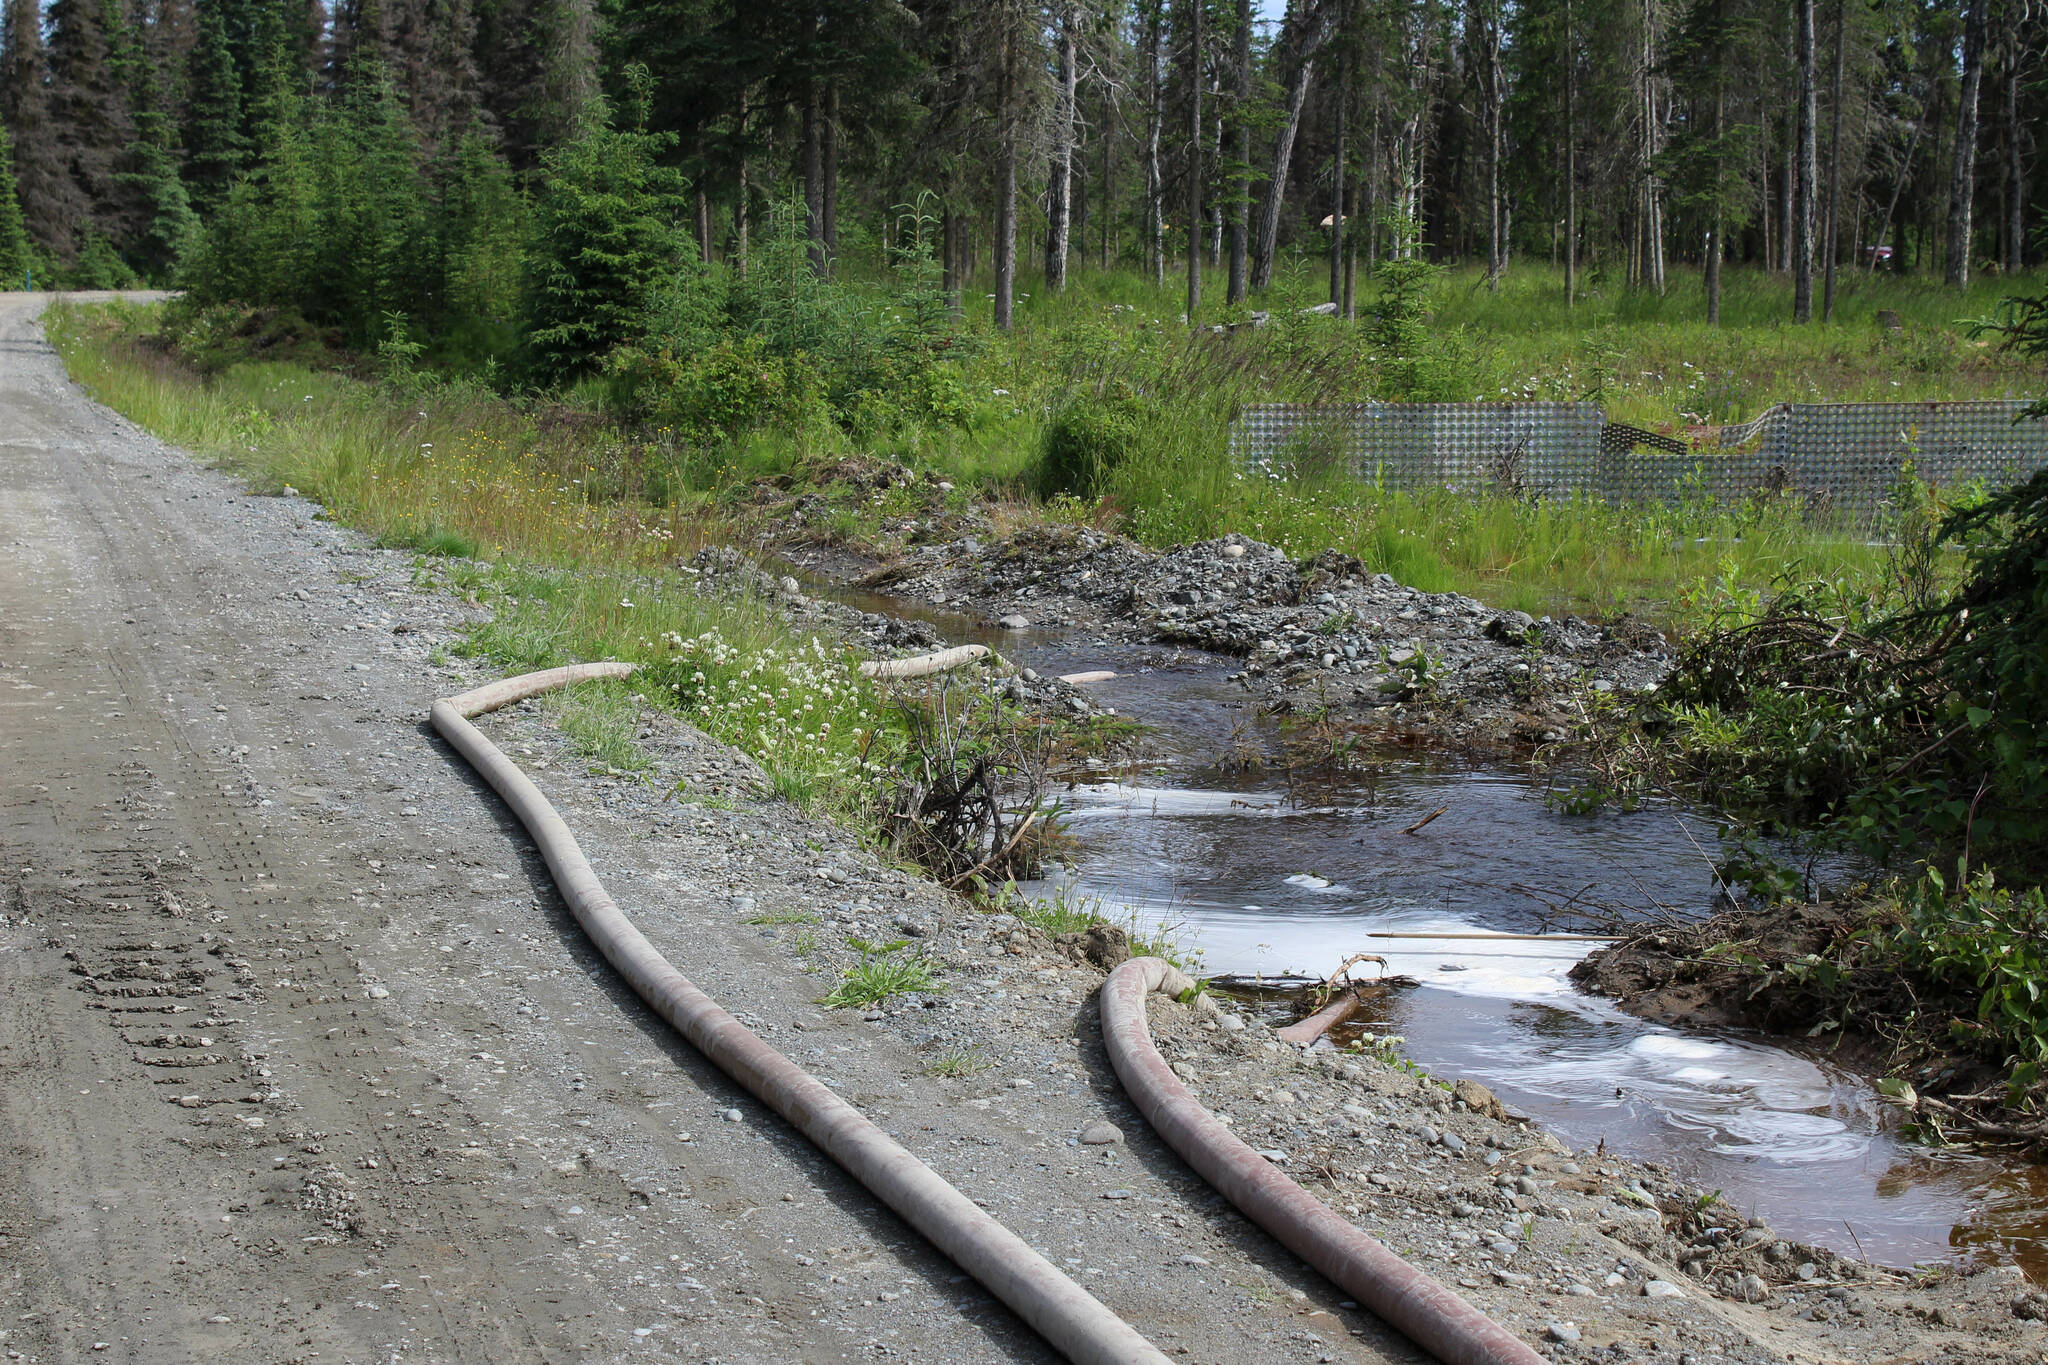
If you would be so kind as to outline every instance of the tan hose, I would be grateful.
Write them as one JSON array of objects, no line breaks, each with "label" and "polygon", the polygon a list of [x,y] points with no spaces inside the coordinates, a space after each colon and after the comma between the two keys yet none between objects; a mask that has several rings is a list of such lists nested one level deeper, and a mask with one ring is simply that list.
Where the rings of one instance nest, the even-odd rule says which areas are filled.
[{"label": "tan hose", "polygon": [[1337,1025],[1346,1021],[1361,1008],[1364,1002],[1355,989],[1347,988],[1334,995],[1323,1007],[1300,1021],[1276,1031],[1275,1036],[1281,1041],[1297,1046],[1311,1044]]},{"label": "tan hose", "polygon": [[1407,1263],[1323,1204],[1230,1132],[1176,1078],[1151,1042],[1145,1002],[1154,989],[1178,996],[1195,983],[1162,959],[1144,956],[1124,963],[1113,972],[1101,990],[1102,1028],[1112,1065],[1137,1105],[1163,1139],[1238,1209],[1366,1307],[1447,1365],[1541,1365],[1542,1356],[1440,1283]]},{"label": "tan hose", "polygon": [[862,662],[858,669],[863,676],[885,680],[896,680],[922,677],[952,670],[993,656],[1000,663],[1000,656],[994,656],[988,647],[977,644],[971,644],[902,659]]},{"label": "tan hose", "polygon": [[1137,1332],[835,1094],[752,1033],[678,972],[631,923],[598,880],[564,821],[526,775],[467,719],[555,687],[593,678],[626,676],[632,664],[577,665],[508,679],[433,704],[431,724],[502,797],[532,836],[572,912],[591,939],[647,1003],[678,1029],[701,1054],[786,1119],[1077,1365],[1167,1365],[1167,1359]]}]

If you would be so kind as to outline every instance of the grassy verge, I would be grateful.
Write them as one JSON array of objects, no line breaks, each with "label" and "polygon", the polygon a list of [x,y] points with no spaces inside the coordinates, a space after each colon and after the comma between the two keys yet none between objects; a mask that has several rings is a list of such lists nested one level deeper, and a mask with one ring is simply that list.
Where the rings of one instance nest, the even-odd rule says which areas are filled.
[{"label": "grassy verge", "polygon": [[457,650],[513,671],[609,657],[643,665],[630,685],[588,689],[553,703],[565,731],[584,754],[612,768],[642,771],[634,719],[641,704],[669,708],[756,758],[779,795],[857,818],[879,801],[883,775],[901,743],[889,703],[862,679],[846,652],[791,633],[765,602],[697,593],[689,575],[669,566],[679,538],[646,502],[622,494],[631,458],[600,431],[578,438],[479,390],[420,392],[401,405],[375,386],[290,364],[238,365],[211,383],[137,340],[145,323],[133,310],[116,310],[51,310],[47,330],[74,377],[97,399],[153,431],[273,491],[289,486],[322,503],[333,517],[393,545],[420,549],[419,578],[492,606],[492,618],[471,630]]}]

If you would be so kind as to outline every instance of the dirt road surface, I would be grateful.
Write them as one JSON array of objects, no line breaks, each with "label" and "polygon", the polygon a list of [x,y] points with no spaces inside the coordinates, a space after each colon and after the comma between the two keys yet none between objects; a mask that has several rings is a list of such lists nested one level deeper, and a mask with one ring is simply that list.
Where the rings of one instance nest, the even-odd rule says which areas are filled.
[{"label": "dirt road surface", "polygon": [[[85,399],[40,337],[37,297],[0,295],[0,1358],[35,1362],[1044,1361],[1047,1347],[769,1113],[739,1093],[618,986],[571,922],[522,833],[423,724],[429,702],[478,678],[438,653],[476,608],[418,581],[411,556],[375,548],[298,498],[257,496]],[[660,716],[642,730],[659,783],[592,774],[533,705],[488,722],[549,793],[624,906],[688,974],[1043,1250],[1170,1354],[1208,1362],[1413,1360],[1421,1357],[1233,1214],[1143,1129],[1103,1060],[1091,992],[1101,975],[871,856],[845,833],[759,795],[745,759]],[[1521,1125],[1480,1116],[1392,1066],[1335,1066],[1165,1002],[1156,1011],[1169,1056],[1298,1171],[1320,1165],[1335,1200],[1549,1351],[1615,1360],[1843,1359],[2039,1342],[1988,1276],[1926,1330],[1881,1296],[1884,1277],[1777,1292],[1765,1308],[1649,1289],[1679,1276],[1642,1252],[1643,1178],[1610,1156],[1581,1180]],[[805,914],[820,935],[916,933],[947,970],[947,991],[870,1013],[820,1010],[816,949],[792,942]],[[940,1079],[932,1060],[965,1049],[987,1066]],[[1083,1126],[1107,1120],[1125,1140],[1080,1146]]]}]

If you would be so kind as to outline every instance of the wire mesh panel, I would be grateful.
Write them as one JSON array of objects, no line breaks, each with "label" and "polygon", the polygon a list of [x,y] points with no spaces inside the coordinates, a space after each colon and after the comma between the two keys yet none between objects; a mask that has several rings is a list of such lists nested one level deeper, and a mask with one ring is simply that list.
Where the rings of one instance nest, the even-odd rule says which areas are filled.
[{"label": "wire mesh panel", "polygon": [[1608,423],[1596,405],[1576,403],[1265,405],[1248,408],[1233,426],[1230,447],[1239,461],[1277,476],[1308,469],[1341,467],[1396,488],[1443,487],[1557,497],[1577,492],[1630,501],[1670,500],[1693,493],[1733,502],[1761,493],[1798,494],[1814,505],[1860,516],[1875,512],[1908,460],[1920,477],[1944,484],[1980,479],[1993,488],[2009,485],[2048,465],[2048,422],[2020,419],[2024,401],[1938,403],[1784,404],[1738,426],[1688,429],[1675,437]]},{"label": "wire mesh panel", "polygon": [[1331,405],[1263,405],[1247,408],[1232,428],[1231,449],[1239,461],[1278,476],[1299,471],[1341,467],[1396,488],[1443,486],[1552,496],[1585,487],[1594,476],[1603,416],[1596,405],[1579,403],[1402,404],[1368,403]]}]

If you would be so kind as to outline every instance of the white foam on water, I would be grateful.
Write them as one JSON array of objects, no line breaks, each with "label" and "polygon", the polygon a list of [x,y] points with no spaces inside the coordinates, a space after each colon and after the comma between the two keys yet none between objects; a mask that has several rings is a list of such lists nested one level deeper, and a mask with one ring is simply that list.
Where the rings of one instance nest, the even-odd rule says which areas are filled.
[{"label": "white foam on water", "polygon": [[1278,818],[1357,813],[1356,808],[1295,806],[1276,794],[1254,794],[1186,788],[1137,786],[1121,783],[1079,784],[1063,794],[1068,803],[1064,814],[1070,818],[1095,818],[1141,816],[1183,817],[1216,816],[1251,818]]},{"label": "white foam on water", "polygon": [[1630,1045],[1632,1051],[1651,1057],[1701,1059],[1719,1056],[1730,1050],[1724,1045],[1708,1040],[1663,1033],[1652,1033],[1637,1039]]}]

